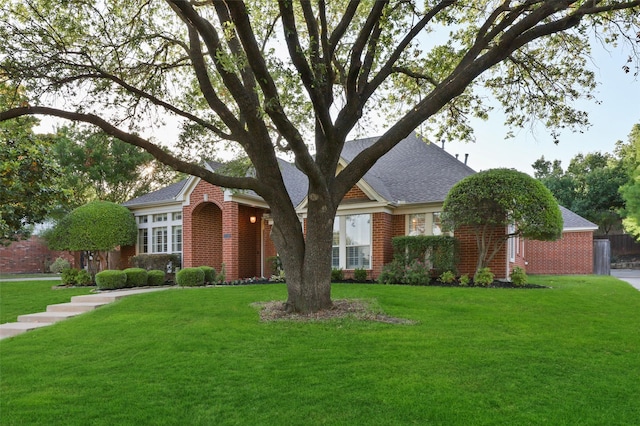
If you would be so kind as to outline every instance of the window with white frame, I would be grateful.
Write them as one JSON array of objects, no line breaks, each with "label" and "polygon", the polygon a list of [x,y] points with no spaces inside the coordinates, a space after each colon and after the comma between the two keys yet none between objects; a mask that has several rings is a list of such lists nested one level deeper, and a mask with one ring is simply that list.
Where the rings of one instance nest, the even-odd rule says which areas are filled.
[{"label": "window with white frame", "polygon": [[174,253],[178,253],[182,252],[182,225],[172,226],[172,252]]},{"label": "window with white frame", "polygon": [[418,214],[413,214],[409,215],[409,224],[408,235],[412,236],[425,235],[426,227],[426,216],[423,212]]},{"label": "window with white frame", "polygon": [[148,247],[148,229],[144,228],[145,229],[138,229],[138,253],[140,254],[147,253],[149,252]]},{"label": "window with white frame", "polygon": [[172,220],[174,221],[178,221],[182,220],[182,212],[175,212],[173,213],[172,214]]},{"label": "window with white frame", "polygon": [[360,214],[354,215],[337,216],[334,221],[332,260],[332,266],[335,268],[354,269],[358,268],[367,269],[371,268],[371,214]]},{"label": "window with white frame", "polygon": [[412,236],[425,235],[434,235],[436,236],[445,234],[446,235],[451,234],[444,231],[441,218],[441,212],[434,212],[432,213],[423,213],[407,214],[407,224],[406,235]]},{"label": "window with white frame", "polygon": [[168,220],[168,216],[167,213],[163,213],[159,214],[154,214],[153,217],[153,222],[165,222]]},{"label": "window with white frame", "polygon": [[442,235],[443,233],[441,218],[441,212],[436,212],[432,213],[432,235],[437,236]]},{"label": "window with white frame", "polygon": [[158,227],[152,229],[152,245],[154,253],[167,253],[168,243],[167,227]]},{"label": "window with white frame", "polygon": [[[519,239],[515,236],[511,236],[508,240],[508,249],[509,261],[511,262],[515,262],[517,247],[519,243]],[[515,231],[515,226],[509,224],[508,229],[508,233],[512,235]]]}]

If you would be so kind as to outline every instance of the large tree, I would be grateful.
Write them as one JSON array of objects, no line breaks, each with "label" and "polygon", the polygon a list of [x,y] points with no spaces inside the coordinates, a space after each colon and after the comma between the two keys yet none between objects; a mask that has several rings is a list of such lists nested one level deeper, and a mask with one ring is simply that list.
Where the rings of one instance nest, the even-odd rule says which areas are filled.
[{"label": "large tree", "polygon": [[[485,117],[490,108],[481,101],[491,92],[505,108],[508,124],[518,127],[531,120],[542,120],[553,129],[586,124],[585,114],[571,107],[572,100],[590,96],[595,85],[593,72],[587,69],[591,40],[634,43],[639,27],[640,0],[616,1],[489,1],[427,0],[423,1],[235,1],[187,0],[102,2],[92,1],[0,0],[1,75],[30,88],[31,105],[0,112],[0,121],[30,114],[44,114],[90,123],[123,141],[142,147],[164,163],[219,186],[253,190],[269,204],[274,222],[272,236],[287,275],[288,309],[296,311],[314,311],[331,306],[330,287],[332,232],[335,213],[341,200],[375,162],[423,122],[430,139],[471,139],[470,116]],[[231,142],[247,156],[256,172],[244,177],[211,172],[197,163],[185,161],[136,134],[135,130],[159,114],[170,114],[184,121],[185,132],[199,137],[182,139],[215,144]],[[286,150],[308,179],[308,211],[305,233],[287,192],[275,157],[278,150]],[[383,115],[384,131],[375,144],[360,153],[338,174],[339,155],[347,138],[358,126],[364,128]]]},{"label": "large tree", "polygon": [[562,235],[563,221],[557,202],[549,190],[540,182],[526,174],[512,169],[491,169],[467,177],[456,184],[447,195],[443,208],[443,222],[453,229],[469,228],[475,237],[478,253],[476,271],[487,266],[510,238],[516,236],[535,240],[550,241],[557,240]]},{"label": "large tree", "polygon": [[623,222],[625,230],[631,234],[640,242],[640,124],[635,124],[629,136],[629,142],[628,149],[623,153],[626,165],[630,178],[629,182],[620,189],[625,202],[624,218]]}]

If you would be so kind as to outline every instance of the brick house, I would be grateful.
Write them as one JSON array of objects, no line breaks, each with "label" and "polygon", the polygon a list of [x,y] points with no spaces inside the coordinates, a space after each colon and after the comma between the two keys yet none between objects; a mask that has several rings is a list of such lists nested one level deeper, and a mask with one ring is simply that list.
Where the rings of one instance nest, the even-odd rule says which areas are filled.
[{"label": "brick house", "polygon": [[[381,158],[347,194],[338,209],[334,225],[333,267],[343,269],[347,278],[355,268],[366,269],[372,278],[378,277],[384,264],[391,262],[393,255],[391,238],[402,235],[438,235],[442,233],[440,214],[445,197],[454,184],[475,172],[465,164],[434,144],[428,144],[415,134],[406,138]],[[182,255],[182,267],[207,265],[219,269],[224,262],[227,279],[267,276],[271,274],[268,258],[277,254],[270,236],[272,222],[268,205],[252,191],[232,191],[214,186],[195,176],[124,203],[134,214],[139,227],[136,247],[122,247],[122,259],[141,253],[176,253]],[[512,266],[528,262],[536,272],[561,273],[563,267],[570,273],[591,273],[585,268],[575,268],[571,265],[561,264],[559,269],[547,269],[554,261],[533,257],[538,251],[544,259],[545,249],[538,249],[534,242],[511,241],[490,265],[497,277],[507,277]],[[280,160],[280,166],[287,189],[303,224],[306,216],[307,178],[293,164]],[[455,234],[461,241],[462,260],[460,273],[473,273],[475,266],[475,241],[463,230]],[[345,166],[361,151],[375,142],[376,137],[346,142],[338,168]],[[567,234],[562,241],[570,246],[568,251],[573,253],[574,235]],[[513,247],[521,247],[518,257],[507,260]],[[578,233],[585,239],[594,232],[588,227]],[[580,251],[582,257],[572,262],[587,262],[587,252]],[[219,163],[207,163],[213,171]],[[495,230],[503,235],[506,230]],[[565,245],[557,250],[567,250]]]}]

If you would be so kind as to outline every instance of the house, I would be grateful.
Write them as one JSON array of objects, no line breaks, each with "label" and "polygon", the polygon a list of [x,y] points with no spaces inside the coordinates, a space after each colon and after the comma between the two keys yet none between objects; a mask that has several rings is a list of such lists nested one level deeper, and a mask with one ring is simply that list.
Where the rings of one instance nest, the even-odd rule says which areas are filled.
[{"label": "house", "polygon": [[[475,172],[471,168],[436,145],[428,143],[413,133],[384,155],[346,195],[338,209],[334,226],[333,267],[343,269],[347,277],[355,268],[366,269],[372,278],[378,277],[384,264],[391,262],[393,255],[391,241],[393,237],[403,235],[438,235],[442,233],[440,215],[445,197],[454,184]],[[208,265],[218,269],[225,264],[227,280],[270,275],[269,258],[277,254],[270,236],[272,222],[268,205],[256,194],[250,191],[233,191],[215,186],[196,177],[190,178],[124,203],[134,214],[138,225],[138,240],[135,247],[122,247],[121,258],[143,253],[174,253],[182,255],[182,267]],[[545,250],[528,241],[511,241],[490,265],[498,277],[506,277],[513,266],[529,262],[536,272],[544,270],[551,264],[544,259]],[[306,216],[307,179],[293,164],[280,160],[280,166],[287,189],[302,222]],[[469,233],[456,232],[461,242],[462,261],[460,273],[473,273],[475,266],[474,253],[476,246]],[[377,137],[346,142],[338,169],[345,167],[359,152],[375,143]],[[594,231],[581,221],[578,234],[585,238]],[[573,244],[573,235],[567,234],[565,244]],[[207,167],[215,170],[221,164],[208,162]],[[532,257],[539,251],[543,258]],[[577,232],[572,228],[567,228],[568,233]]]}]

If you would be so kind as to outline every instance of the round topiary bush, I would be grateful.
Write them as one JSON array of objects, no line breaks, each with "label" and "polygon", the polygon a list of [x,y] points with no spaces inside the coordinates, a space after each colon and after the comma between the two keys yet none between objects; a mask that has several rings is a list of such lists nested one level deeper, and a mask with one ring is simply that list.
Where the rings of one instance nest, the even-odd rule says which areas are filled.
[{"label": "round topiary bush", "polygon": [[180,286],[187,286],[191,287],[196,286],[203,286],[205,281],[205,272],[200,268],[187,267],[180,270],[176,275],[176,283]]},{"label": "round topiary bush", "polygon": [[213,267],[207,266],[200,266],[200,270],[201,268],[204,272],[205,276],[205,279],[204,277],[205,282],[210,284],[215,283],[217,274],[216,275],[216,271]]},{"label": "round topiary bush", "polygon": [[147,285],[150,286],[159,286],[164,285],[165,281],[165,272],[161,270],[150,270],[147,274]]},{"label": "round topiary bush", "polygon": [[147,276],[148,274],[146,270],[141,268],[128,268],[123,271],[127,276],[127,287],[141,287],[147,285]]},{"label": "round topiary bush", "polygon": [[125,288],[127,285],[127,275],[124,271],[118,270],[105,270],[98,273],[95,277],[96,284],[98,289],[103,290],[108,290]]}]

